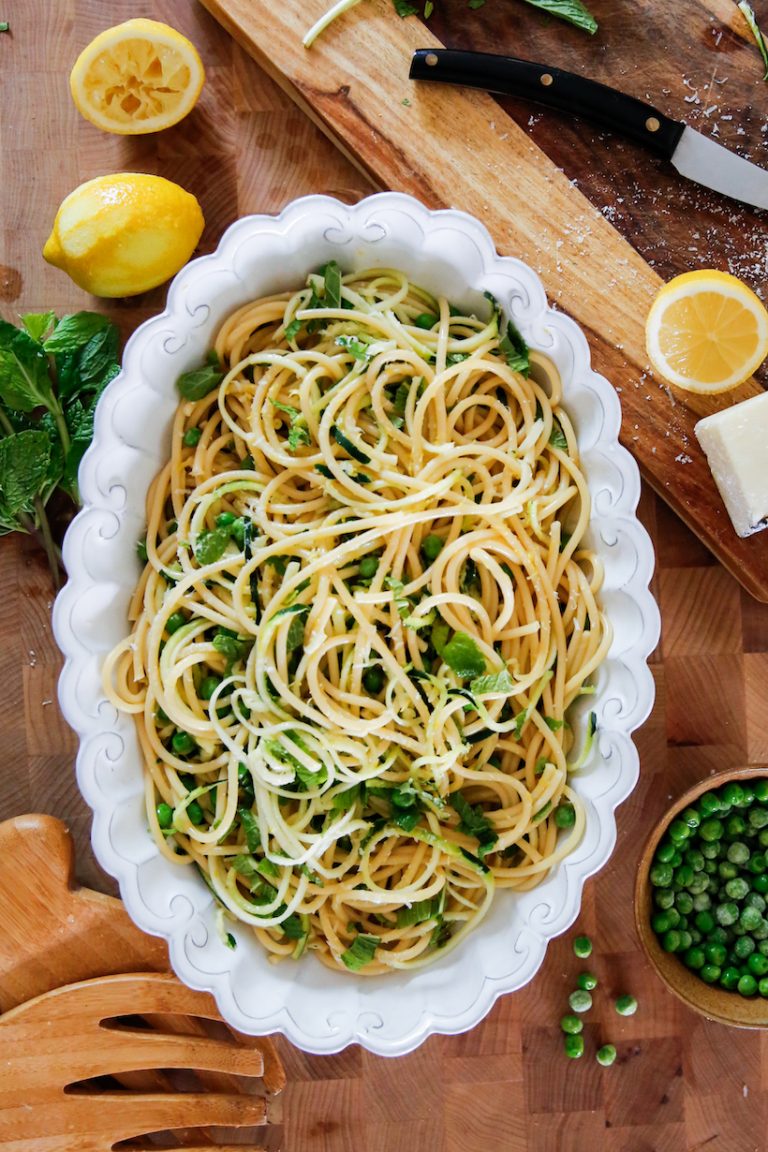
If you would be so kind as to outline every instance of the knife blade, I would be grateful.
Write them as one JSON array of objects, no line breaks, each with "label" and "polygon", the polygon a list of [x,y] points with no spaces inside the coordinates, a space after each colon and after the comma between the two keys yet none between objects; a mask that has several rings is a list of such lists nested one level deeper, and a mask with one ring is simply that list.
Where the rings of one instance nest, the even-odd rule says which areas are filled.
[{"label": "knife blade", "polygon": [[646,146],[657,155],[671,162],[681,175],[723,195],[761,209],[768,208],[768,172],[682,122],[671,119],[651,105],[610,87],[577,74],[542,64],[502,55],[445,49],[420,49],[413,54],[409,75],[411,79],[433,81],[470,87],[531,100],[553,109],[581,117]]}]

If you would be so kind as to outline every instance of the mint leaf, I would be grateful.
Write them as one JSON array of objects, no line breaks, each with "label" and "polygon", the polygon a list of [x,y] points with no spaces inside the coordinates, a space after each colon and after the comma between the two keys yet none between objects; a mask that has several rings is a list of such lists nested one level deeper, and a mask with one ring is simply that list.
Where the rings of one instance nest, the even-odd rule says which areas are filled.
[{"label": "mint leaf", "polygon": [[256,818],[251,811],[245,808],[239,808],[238,811],[241,826],[245,835],[247,847],[250,853],[256,853],[260,848],[262,843],[261,838],[260,829]]},{"label": "mint leaf", "polygon": [[463,678],[480,676],[485,672],[486,662],[474,639],[466,633],[460,631],[455,633],[449,642],[444,646],[441,654],[444,661],[458,676]]},{"label": "mint leaf", "polygon": [[199,368],[191,370],[179,376],[176,382],[176,386],[182,398],[192,401],[197,401],[204,398],[222,382],[224,375],[217,360],[216,364],[207,363]]},{"label": "mint leaf", "polygon": [[361,361],[367,361],[370,357],[370,353],[369,346],[353,336],[349,335],[339,335],[335,340],[335,344],[349,352],[354,358]]},{"label": "mint leaf", "polygon": [[55,407],[52,385],[48,370],[48,360],[42,345],[32,339],[28,333],[4,321],[0,321],[0,398],[9,408],[28,413],[41,405],[49,409]]},{"label": "mint leaf", "polygon": [[287,342],[293,341],[298,334],[301,327],[302,321],[295,319],[285,327],[284,336]]},{"label": "mint leaf", "polygon": [[549,439],[549,444],[554,447],[563,451],[568,452],[568,444],[567,439],[560,423],[557,417],[553,417],[553,424]]},{"label": "mint leaf", "polygon": [[460,817],[459,827],[461,831],[476,838],[479,844],[478,855],[481,857],[491,851],[498,841],[498,835],[490,822],[479,805],[473,806],[468,802],[461,792],[457,791],[449,796],[449,802]]},{"label": "mint leaf", "polygon": [[511,694],[515,688],[515,684],[508,670],[505,668],[496,673],[476,678],[471,681],[470,690],[473,696],[478,697],[494,694],[505,695]]},{"label": "mint leaf", "polygon": [[25,329],[32,339],[38,342],[42,342],[44,338],[48,333],[56,320],[55,312],[51,311],[40,313],[29,313],[21,316],[22,323]]},{"label": "mint leaf", "polygon": [[393,0],[393,4],[396,12],[402,18],[417,14],[418,10],[417,7],[405,0]]},{"label": "mint leaf", "polygon": [[61,353],[77,351],[86,345],[97,332],[112,325],[107,317],[99,313],[88,311],[82,311],[77,313],[64,316],[57,324],[51,336],[45,341],[44,348],[47,353],[57,355]]},{"label": "mint leaf", "polygon": [[85,390],[101,390],[119,371],[118,357],[119,333],[117,327],[111,324],[99,330],[85,345],[80,354],[78,366],[81,388]]},{"label": "mint leaf", "polygon": [[324,292],[323,305],[327,308],[339,308],[341,305],[341,270],[339,266],[335,261],[331,261],[321,270],[324,277]]},{"label": "mint leaf", "polygon": [[222,557],[231,537],[230,532],[225,528],[218,528],[210,530],[203,530],[199,535],[194,545],[194,555],[198,563],[203,566],[217,562]]},{"label": "mint leaf", "polygon": [[49,438],[44,431],[29,429],[0,440],[0,500],[3,522],[14,520],[21,514],[33,512],[34,502],[46,480],[50,462],[51,448]]},{"label": "mint leaf", "polygon": [[212,643],[215,650],[226,658],[226,674],[229,675],[235,663],[243,657],[248,647],[248,640],[234,636],[224,630],[220,630],[214,637]]},{"label": "mint leaf", "polygon": [[525,0],[531,5],[574,25],[592,35],[597,31],[598,25],[594,18],[581,0]]}]

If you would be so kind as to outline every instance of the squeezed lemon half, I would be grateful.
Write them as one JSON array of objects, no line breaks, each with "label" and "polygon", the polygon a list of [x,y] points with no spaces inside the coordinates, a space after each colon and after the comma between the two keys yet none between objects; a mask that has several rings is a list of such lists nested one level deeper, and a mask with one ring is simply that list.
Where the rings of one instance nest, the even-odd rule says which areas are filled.
[{"label": "squeezed lemon half", "polygon": [[112,27],[95,37],[80,54],[70,74],[70,88],[76,106],[82,115],[99,128],[116,134],[141,134],[159,131],[177,123],[192,110],[198,99],[205,77],[202,61],[193,44],[171,26],[141,17]]},{"label": "squeezed lemon half", "polygon": [[135,295],[160,285],[174,275],[190,259],[204,228],[203,214],[196,198],[176,184],[159,176],[131,173],[101,176],[77,187],[62,202],[42,255],[51,264],[65,271],[82,289],[102,297],[119,297]]},{"label": "squeezed lemon half", "polygon": [[716,270],[700,270],[679,275],[662,287],[653,302],[646,323],[646,344],[648,356],[654,371],[669,383],[692,392],[714,394],[727,391],[744,382],[760,365],[768,354],[768,312],[754,292],[733,275]]}]

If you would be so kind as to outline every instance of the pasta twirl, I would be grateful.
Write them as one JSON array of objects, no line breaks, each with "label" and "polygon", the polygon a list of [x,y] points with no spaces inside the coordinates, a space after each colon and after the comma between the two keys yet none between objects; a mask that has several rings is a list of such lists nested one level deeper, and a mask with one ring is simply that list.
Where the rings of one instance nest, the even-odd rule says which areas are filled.
[{"label": "pasta twirl", "polygon": [[342,275],[330,264],[299,290],[258,300],[234,312],[220,330],[214,348],[224,372],[222,383],[179,405],[173,427],[171,459],[156,478],[148,498],[147,562],[130,609],[132,632],[108,659],[104,680],[117,707],[135,714],[144,761],[149,826],[162,852],[175,862],[199,867],[227,918],[250,926],[274,959],[313,951],[327,965],[372,975],[428,963],[452,947],[483,918],[497,888],[526,889],[536,885],[581,838],[585,814],[568,774],[584,756],[593,725],[576,739],[567,712],[608,650],[610,634],[598,602],[601,568],[583,541],[590,503],[573,429],[562,407],[558,375],[545,357],[529,352],[495,307],[489,321],[460,313],[390,269]]}]

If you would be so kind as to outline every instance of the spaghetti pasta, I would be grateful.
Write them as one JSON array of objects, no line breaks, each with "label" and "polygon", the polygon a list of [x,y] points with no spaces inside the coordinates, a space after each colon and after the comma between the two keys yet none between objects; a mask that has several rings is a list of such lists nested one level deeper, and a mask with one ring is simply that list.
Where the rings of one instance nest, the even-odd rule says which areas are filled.
[{"label": "spaghetti pasta", "polygon": [[346,274],[331,263],[298,290],[250,302],[227,319],[216,338],[214,365],[182,378],[169,462],[156,477],[148,497],[146,563],[129,611],[133,630],[106,661],[104,685],[118,708],[135,714],[143,758],[149,827],[165,857],[199,867],[227,918],[248,925],[276,960],[311,950],[328,966],[369,975],[422,965],[443,954],[482,920],[497,888],[530,889],[580,841],[586,815],[568,776],[585,756],[594,725],[577,741],[567,717],[611,643],[598,600],[601,566],[584,542],[590,501],[572,426],[562,406],[558,374],[546,357],[528,350],[494,304],[490,320],[460,314],[392,269]]}]

